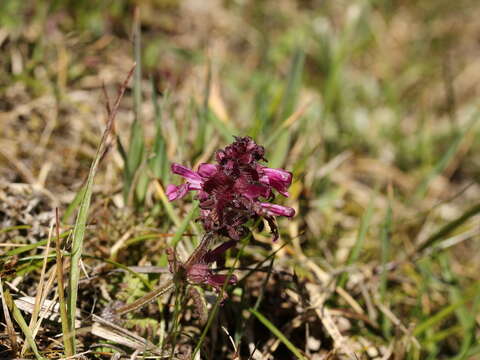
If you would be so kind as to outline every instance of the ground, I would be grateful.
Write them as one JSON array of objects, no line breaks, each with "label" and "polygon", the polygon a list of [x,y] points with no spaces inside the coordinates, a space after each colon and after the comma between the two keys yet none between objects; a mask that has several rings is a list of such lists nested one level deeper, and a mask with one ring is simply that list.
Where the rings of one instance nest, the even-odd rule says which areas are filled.
[{"label": "ground", "polygon": [[[96,2],[3,0],[0,6],[0,270],[2,301],[0,324],[0,358],[57,358],[72,355],[71,342],[60,335],[76,316],[75,352],[88,359],[159,357],[217,359],[474,359],[480,357],[480,282],[480,222],[480,137],[478,100],[480,73],[480,4],[474,0],[442,0],[234,1],[124,0]],[[194,195],[169,203],[164,192],[168,184],[183,182],[169,170],[172,161],[196,168],[200,163],[213,161],[215,151],[233,142],[233,136],[250,136],[265,147],[268,166],[293,171],[289,198],[278,195],[274,201],[297,210],[294,218],[277,218],[281,238],[274,243],[267,224],[255,227],[252,236],[227,253],[223,274],[232,269],[239,281],[225,288],[226,299],[211,288],[178,286],[144,306],[116,317],[111,313],[166,283],[171,276],[165,250],[176,244],[178,256],[185,261],[203,236]],[[63,317],[58,309],[40,311],[40,305],[51,309],[62,295],[58,283],[64,282],[67,304],[77,292],[76,306]],[[121,89],[125,92],[115,113],[114,103]]]}]

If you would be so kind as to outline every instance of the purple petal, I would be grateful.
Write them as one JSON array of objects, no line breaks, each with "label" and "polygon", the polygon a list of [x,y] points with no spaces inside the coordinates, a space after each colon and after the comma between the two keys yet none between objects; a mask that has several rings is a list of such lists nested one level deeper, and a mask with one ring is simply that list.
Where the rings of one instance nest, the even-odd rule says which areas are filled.
[{"label": "purple petal", "polygon": [[205,163],[201,163],[198,170],[198,173],[201,177],[208,178],[216,174],[218,166],[213,164]]},{"label": "purple petal", "polygon": [[278,192],[287,197],[289,196],[287,189],[291,185],[292,179],[292,174],[289,172],[282,169],[276,169],[260,166],[259,168],[259,172],[261,175],[260,182],[267,184],[275,188]]},{"label": "purple petal", "polygon": [[261,196],[262,197],[267,198],[270,196],[271,192],[269,188],[264,186],[253,184],[246,187],[244,195],[249,198],[251,199],[255,199]]},{"label": "purple petal", "polygon": [[198,264],[193,264],[187,271],[187,276],[190,281],[196,283],[200,284],[203,283],[207,283],[208,279],[211,275],[211,271],[209,268],[208,264],[200,263],[196,263]]},{"label": "purple petal", "polygon": [[172,172],[185,178],[190,183],[196,187],[190,189],[200,189],[203,181],[199,174],[184,166],[176,163],[172,163],[171,168]]},{"label": "purple petal", "polygon": [[207,252],[207,253],[204,257],[204,261],[207,263],[212,263],[218,260],[220,256],[230,248],[236,245],[238,241],[232,240],[230,240],[218,246],[214,249]]},{"label": "purple petal", "polygon": [[270,190],[269,187],[262,184],[255,184],[250,182],[247,176],[242,176],[235,180],[234,190],[243,196],[253,200],[261,196],[268,198],[270,194]]},{"label": "purple petal", "polygon": [[[211,274],[208,278],[206,282],[208,284],[219,290],[222,288],[228,277],[228,275]],[[230,284],[234,284],[238,281],[235,275],[231,275],[227,282]]]},{"label": "purple petal", "polygon": [[189,184],[183,184],[179,186],[176,186],[171,184],[167,186],[166,190],[166,194],[168,198],[169,201],[173,201],[180,198],[184,197],[190,189]]},{"label": "purple petal", "polygon": [[293,217],[295,214],[295,210],[292,208],[279,205],[275,204],[262,202],[260,204],[263,209],[266,210],[267,214],[273,216],[280,216]]}]

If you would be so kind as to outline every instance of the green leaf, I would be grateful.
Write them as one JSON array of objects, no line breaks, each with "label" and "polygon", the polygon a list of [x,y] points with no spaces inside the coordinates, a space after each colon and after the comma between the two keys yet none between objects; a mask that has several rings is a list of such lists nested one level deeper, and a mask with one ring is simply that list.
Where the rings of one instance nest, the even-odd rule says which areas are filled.
[{"label": "green leaf", "polygon": [[198,209],[199,203],[198,201],[195,201],[191,209],[187,215],[183,220],[179,226],[171,242],[171,246],[175,247],[183,235],[187,228],[190,222],[193,218],[196,213],[197,209]]},{"label": "green leaf", "polygon": [[440,157],[440,159],[435,166],[425,178],[422,182],[417,189],[415,193],[414,198],[422,198],[426,195],[429,186],[432,180],[443,172],[459,149],[461,143],[465,136],[468,132],[474,125],[480,117],[480,111],[476,111],[473,115],[471,119],[463,130],[457,132],[453,139],[453,140],[444,155]]},{"label": "green leaf", "polygon": [[474,286],[467,291],[460,300],[445,307],[441,310],[421,323],[414,329],[413,334],[414,336],[418,336],[427,330],[431,328],[440,322],[444,320],[460,307],[477,296],[480,290],[480,283],[477,282]]},{"label": "green leaf", "polygon": [[38,360],[42,360],[45,358],[40,355],[32,334],[29,327],[18,308],[15,304],[8,290],[5,290],[3,293],[7,305],[15,320],[20,327],[25,336],[26,339],[35,356]]},{"label": "green leaf", "polygon": [[[85,190],[81,201],[72,236],[71,263],[69,276],[68,293],[68,300],[67,298],[70,333],[73,339],[75,339],[75,319],[76,305],[78,293],[78,284],[80,276],[80,260],[82,255],[84,238],[88,215],[88,211],[90,206],[93,188],[94,178],[97,172],[101,160],[107,148],[107,141],[111,134],[115,117],[122,97],[125,91],[128,82],[133,72],[134,66],[122,86],[113,108],[110,113],[107,125],[90,168],[87,180],[84,186]],[[75,353],[75,341],[73,341],[74,348]]]},{"label": "green leaf", "polygon": [[250,307],[249,311],[265,326],[269,329],[271,333],[275,335],[296,357],[298,359],[306,360],[306,358],[301,354],[300,350],[297,349],[294,344],[290,342],[276,326],[272,323],[263,315],[256,310]]},{"label": "green leaf", "polygon": [[64,215],[62,217],[62,221],[63,223],[67,223],[69,219],[74,212],[78,207],[82,200],[85,194],[85,185],[83,185],[77,193],[74,198],[72,202],[70,203],[65,211]]},{"label": "green leaf", "polygon": [[280,167],[284,162],[290,148],[291,134],[290,130],[284,127],[284,121],[291,116],[297,103],[298,95],[300,90],[304,61],[304,53],[302,49],[297,49],[293,56],[285,90],[282,99],[280,107],[280,115],[276,122],[277,126],[265,143],[266,146],[273,145],[271,146],[276,149],[270,159],[270,167]]},{"label": "green leaf", "polygon": [[[124,170],[124,197],[125,203],[128,203],[131,187],[134,181],[137,172],[143,160],[145,147],[143,129],[141,122],[141,106],[142,102],[141,89],[142,70],[141,69],[141,37],[139,13],[138,7],[134,17],[134,27],[133,31],[134,39],[134,55],[137,66],[135,70],[133,86],[134,96],[134,120],[131,126],[129,146],[127,153],[127,159]],[[145,180],[139,184],[140,188],[136,195],[142,197],[142,199],[136,199],[142,202],[146,189]]]},{"label": "green leaf", "polygon": [[[366,236],[371,220],[373,214],[374,202],[374,194],[372,194],[367,210],[362,218],[356,241],[348,257],[346,264],[347,267],[355,263],[359,255],[364,243]],[[344,272],[341,276],[337,286],[344,287],[348,279],[348,272]]]},{"label": "green leaf", "polygon": [[418,247],[417,251],[420,252],[428,248],[433,245],[438,241],[442,239],[446,236],[464,223],[469,219],[480,212],[480,202],[463,213],[462,215],[450,222],[441,227],[437,232],[433,234],[424,242]]}]

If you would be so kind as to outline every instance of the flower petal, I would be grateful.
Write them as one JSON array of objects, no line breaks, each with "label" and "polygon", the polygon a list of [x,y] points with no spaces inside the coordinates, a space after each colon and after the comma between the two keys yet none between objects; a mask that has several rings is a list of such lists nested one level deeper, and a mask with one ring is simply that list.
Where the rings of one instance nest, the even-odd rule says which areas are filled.
[{"label": "flower petal", "polygon": [[239,177],[235,182],[234,189],[241,195],[253,200],[259,197],[263,197],[268,198],[270,194],[270,190],[269,187],[262,184],[254,184],[250,183],[246,177]]},{"label": "flower petal", "polygon": [[208,178],[216,174],[218,167],[217,165],[213,164],[205,163],[201,163],[198,170],[198,173],[201,177]]},{"label": "flower petal", "polygon": [[173,201],[180,198],[184,197],[190,189],[188,184],[183,184],[179,186],[174,186],[176,185],[169,184],[166,189],[166,194],[168,198],[169,201]]},{"label": "flower petal", "polygon": [[261,173],[260,182],[270,185],[278,191],[278,192],[287,197],[289,197],[288,188],[291,184],[292,180],[292,174],[286,170],[280,169],[276,169],[260,166],[258,168],[260,175]]},{"label": "flower petal", "polygon": [[172,172],[181,176],[188,180],[187,181],[193,185],[197,185],[195,189],[200,189],[201,187],[202,179],[199,174],[188,168],[182,165],[175,163],[174,162],[171,166],[171,170]]},{"label": "flower petal", "polygon": [[230,248],[236,245],[238,241],[232,240],[225,242],[218,246],[214,249],[207,252],[203,260],[207,263],[212,263],[218,261],[220,257],[224,253]]},{"label": "flower petal", "polygon": [[[229,275],[212,274],[207,278],[206,283],[212,286],[218,290],[221,290]],[[237,278],[235,275],[231,275],[227,282],[230,284],[236,284],[237,282]]]},{"label": "flower petal", "polygon": [[295,210],[292,208],[275,204],[262,202],[260,204],[263,209],[266,210],[267,214],[273,216],[280,216],[293,217],[295,214]]},{"label": "flower petal", "polygon": [[208,278],[211,276],[211,271],[209,268],[208,264],[202,263],[196,263],[191,266],[187,271],[187,276],[190,282],[201,284],[202,283],[207,283]]}]

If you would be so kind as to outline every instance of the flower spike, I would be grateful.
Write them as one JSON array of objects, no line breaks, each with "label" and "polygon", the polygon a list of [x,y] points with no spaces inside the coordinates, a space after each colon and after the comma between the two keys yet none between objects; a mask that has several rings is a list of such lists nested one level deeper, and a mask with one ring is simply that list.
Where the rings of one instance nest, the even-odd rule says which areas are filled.
[{"label": "flower spike", "polygon": [[262,146],[258,145],[249,137],[236,137],[234,143],[216,152],[216,158],[217,164],[202,163],[196,172],[176,163],[172,164],[172,172],[185,178],[187,183],[179,186],[168,185],[166,193],[170,202],[183,197],[191,190],[198,191],[197,197],[200,202],[201,215],[200,220],[207,232],[213,232],[219,235],[228,237],[234,240],[239,240],[246,232],[245,224],[250,220],[262,217],[267,220],[274,235],[274,240],[278,239],[278,232],[274,218],[277,216],[294,217],[295,209],[267,202],[274,198],[274,190],[286,197],[289,197],[288,189],[292,181],[292,174],[286,170],[269,168],[258,163],[260,161],[267,161],[264,157],[265,150]]}]

